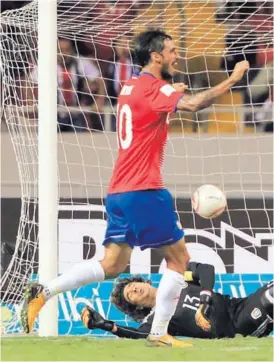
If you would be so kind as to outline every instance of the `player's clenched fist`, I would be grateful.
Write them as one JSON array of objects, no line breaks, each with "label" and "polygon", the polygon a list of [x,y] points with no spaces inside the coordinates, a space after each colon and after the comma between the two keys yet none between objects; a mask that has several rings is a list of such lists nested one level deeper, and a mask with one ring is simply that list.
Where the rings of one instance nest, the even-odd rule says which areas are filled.
[{"label": "player's clenched fist", "polygon": [[236,83],[241,80],[245,72],[249,70],[249,62],[247,61],[240,61],[242,62],[238,62],[235,66],[231,76],[232,80]]},{"label": "player's clenched fist", "polygon": [[188,89],[188,85],[187,85],[183,83],[176,83],[172,84],[172,86],[176,91],[183,92],[187,89]]}]

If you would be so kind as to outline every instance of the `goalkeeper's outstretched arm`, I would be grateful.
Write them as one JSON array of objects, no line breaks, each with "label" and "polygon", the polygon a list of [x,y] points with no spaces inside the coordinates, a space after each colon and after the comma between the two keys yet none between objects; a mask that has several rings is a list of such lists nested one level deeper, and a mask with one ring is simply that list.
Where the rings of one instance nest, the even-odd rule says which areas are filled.
[{"label": "goalkeeper's outstretched arm", "polygon": [[149,335],[151,328],[151,324],[147,323],[143,323],[145,324],[141,324],[138,328],[125,327],[115,324],[114,325],[112,332],[115,336],[116,335],[121,338],[140,339],[145,339]]},{"label": "goalkeeper's outstretched arm", "polygon": [[230,77],[216,86],[205,91],[198,93],[194,95],[184,95],[177,105],[177,110],[182,110],[194,112],[208,107],[214,103],[215,98],[225,93],[232,88],[235,84],[241,80],[245,72],[249,70],[249,61],[241,61],[236,64],[234,68],[233,72]]},{"label": "goalkeeper's outstretched arm", "polygon": [[82,310],[81,317],[82,321],[85,326],[89,329],[93,330],[94,329],[100,329],[113,334],[121,338],[138,339],[145,339],[149,334],[151,328],[151,324],[147,323],[143,323],[137,328],[126,327],[116,324],[112,321],[104,319],[101,315],[92,308],[87,306]]}]

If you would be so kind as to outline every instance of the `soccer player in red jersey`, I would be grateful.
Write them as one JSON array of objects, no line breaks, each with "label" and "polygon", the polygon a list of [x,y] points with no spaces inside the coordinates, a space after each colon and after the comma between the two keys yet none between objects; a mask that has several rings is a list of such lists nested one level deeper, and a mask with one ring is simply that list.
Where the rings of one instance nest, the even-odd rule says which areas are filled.
[{"label": "soccer player in red jersey", "polygon": [[[106,198],[107,226],[104,243],[105,253],[103,260],[99,261],[93,259],[84,261],[44,286],[38,284],[26,286],[25,300],[21,315],[22,324],[26,334],[31,331],[35,318],[47,300],[61,292],[77,288],[83,285],[115,277],[124,271],[129,261],[134,246],[138,246],[143,250],[147,248],[156,248],[165,258],[167,265],[157,291],[155,313],[150,334],[147,339],[149,345],[160,346],[190,347],[189,343],[175,339],[167,334],[168,324],[175,311],[182,289],[187,287],[184,275],[189,258],[184,239],[184,233],[174,209],[172,196],[164,186],[161,174],[161,169],[168,128],[168,114],[177,110],[197,111],[211,105],[216,97],[226,92],[240,80],[249,67],[248,61],[237,63],[231,76],[215,87],[194,95],[183,94],[187,86],[182,83],[170,84],[172,79],[179,56],[171,37],[160,30],[149,30],[142,33],[135,39],[134,52],[136,62],[141,68],[141,72],[135,75],[124,85],[118,98],[117,115],[117,128],[119,152]],[[203,306],[201,306],[199,319],[203,324]]]}]

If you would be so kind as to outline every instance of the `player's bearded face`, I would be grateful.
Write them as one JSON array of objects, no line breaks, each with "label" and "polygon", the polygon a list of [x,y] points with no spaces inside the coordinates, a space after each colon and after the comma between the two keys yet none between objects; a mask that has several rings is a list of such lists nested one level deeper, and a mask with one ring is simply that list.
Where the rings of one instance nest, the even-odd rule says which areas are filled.
[{"label": "player's bearded face", "polygon": [[150,306],[151,298],[150,292],[152,288],[150,284],[146,283],[138,282],[132,282],[127,285],[124,289],[124,297],[128,302],[133,304],[135,305]]},{"label": "player's bearded face", "polygon": [[176,67],[179,56],[173,41],[171,40],[165,40],[165,46],[162,52],[160,53],[162,58],[161,73],[162,79],[166,80],[167,81],[171,80],[176,70],[174,67]]},{"label": "player's bearded face", "polygon": [[169,64],[163,64],[162,67],[161,71],[161,75],[163,80],[170,81],[172,79],[173,75],[173,73],[172,75],[169,69]]}]

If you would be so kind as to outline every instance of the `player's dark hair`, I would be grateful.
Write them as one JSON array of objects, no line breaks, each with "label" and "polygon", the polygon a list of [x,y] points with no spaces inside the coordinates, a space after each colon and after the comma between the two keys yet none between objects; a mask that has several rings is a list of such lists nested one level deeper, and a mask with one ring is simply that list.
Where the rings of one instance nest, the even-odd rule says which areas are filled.
[{"label": "player's dark hair", "polygon": [[131,276],[133,277],[119,279],[113,290],[111,294],[111,302],[123,313],[127,315],[136,321],[141,322],[151,311],[152,307],[139,306],[128,302],[124,297],[124,288],[130,283],[136,282],[147,283],[151,285],[151,280],[146,280],[140,276]]},{"label": "player's dark hair", "polygon": [[172,41],[172,37],[167,34],[163,31],[156,29],[151,29],[153,30],[148,30],[141,33],[135,38],[134,43],[134,49],[133,53],[134,63],[139,66],[143,67],[149,63],[151,59],[151,52],[161,52],[164,48],[164,40],[168,39]]}]

